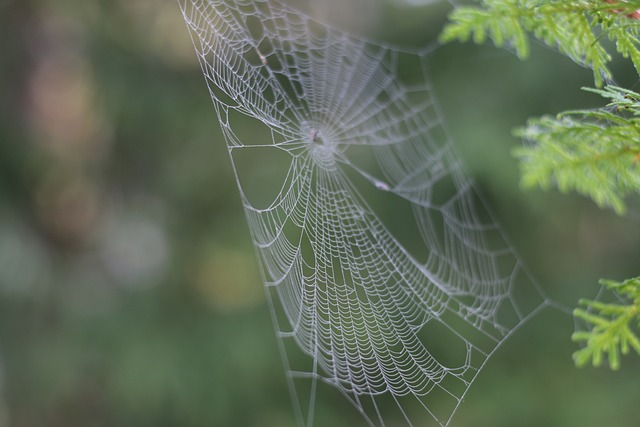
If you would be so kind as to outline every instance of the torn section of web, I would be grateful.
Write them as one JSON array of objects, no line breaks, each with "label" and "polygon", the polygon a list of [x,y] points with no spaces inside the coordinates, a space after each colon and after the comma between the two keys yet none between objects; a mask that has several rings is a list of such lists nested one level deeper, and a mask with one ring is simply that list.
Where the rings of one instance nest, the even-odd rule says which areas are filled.
[{"label": "torn section of web", "polygon": [[370,425],[420,425],[429,417],[446,426],[477,375],[499,344],[548,302],[524,271],[522,265],[476,194],[445,131],[428,75],[427,56],[363,40],[318,22],[278,1],[179,0],[226,140],[256,252],[258,256],[299,422],[312,426],[319,394],[332,390],[345,396]]}]

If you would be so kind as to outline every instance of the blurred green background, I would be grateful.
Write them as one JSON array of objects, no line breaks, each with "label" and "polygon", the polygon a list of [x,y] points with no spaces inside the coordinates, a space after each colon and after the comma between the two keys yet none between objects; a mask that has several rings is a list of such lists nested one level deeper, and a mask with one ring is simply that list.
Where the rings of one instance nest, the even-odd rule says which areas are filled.
[{"label": "blurred green background", "polygon": [[[0,427],[161,426],[284,426],[293,426],[292,411],[270,318],[225,146],[177,4],[174,0],[0,0]],[[433,54],[432,75],[450,130],[472,175],[530,270],[552,297],[572,307],[579,297],[595,295],[598,277],[621,279],[638,274],[640,231],[637,220],[622,219],[579,198],[535,191],[521,193],[516,164],[509,151],[520,143],[510,132],[530,116],[598,105],[601,100],[578,89],[591,84],[591,74],[553,52],[535,46],[531,60],[524,63],[497,48],[457,44],[442,47]],[[470,427],[637,426],[640,418],[640,359],[627,357],[620,372],[574,368],[571,361],[573,320],[566,314],[547,310],[506,343],[479,376],[451,425]],[[409,7],[397,1],[313,2],[312,13],[350,30],[403,45],[420,46],[439,32],[449,6]],[[351,426],[357,420],[346,403],[336,399],[324,404],[321,417],[334,427]],[[622,83],[633,84],[633,75],[623,63],[617,72]]]}]

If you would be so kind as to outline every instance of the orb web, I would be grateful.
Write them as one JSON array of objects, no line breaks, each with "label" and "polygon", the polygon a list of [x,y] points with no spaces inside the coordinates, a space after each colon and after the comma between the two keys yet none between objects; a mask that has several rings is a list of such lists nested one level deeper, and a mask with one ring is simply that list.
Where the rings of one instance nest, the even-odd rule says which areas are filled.
[{"label": "orb web", "polygon": [[522,324],[549,302],[527,275],[520,262],[475,191],[444,128],[428,74],[428,50],[412,52],[364,39],[315,21],[306,14],[276,0],[179,0],[227,145],[267,293],[299,424],[313,426],[319,393],[331,392],[343,395],[369,425],[424,425],[430,417],[441,425],[447,425],[476,376],[496,348]]}]

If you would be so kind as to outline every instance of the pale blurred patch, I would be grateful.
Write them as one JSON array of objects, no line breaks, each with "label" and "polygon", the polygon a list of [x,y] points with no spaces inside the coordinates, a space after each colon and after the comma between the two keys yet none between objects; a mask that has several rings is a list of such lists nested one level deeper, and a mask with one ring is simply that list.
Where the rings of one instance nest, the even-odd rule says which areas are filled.
[{"label": "pale blurred patch", "polygon": [[285,0],[285,3],[289,4],[296,8],[307,9],[312,17],[324,23],[329,23],[339,29],[362,34],[368,34],[373,32],[382,21],[382,7],[385,1],[377,0],[326,0],[322,1],[314,0]]},{"label": "pale blurred patch", "polygon": [[56,13],[42,17],[31,40],[31,51],[34,63],[29,77],[27,91],[27,109],[26,113],[33,141],[45,154],[53,156],[53,160],[77,165],[102,159],[109,150],[111,131],[102,113],[95,96],[96,89],[93,71],[88,59],[81,33],[74,22]]},{"label": "pale blurred patch", "polygon": [[102,262],[108,276],[114,280],[118,285],[129,288],[146,288],[156,285],[164,276],[168,268],[170,250],[165,230],[154,218],[130,212],[111,213],[108,218],[102,226],[100,233],[99,251]]},{"label": "pale blurred patch", "polygon": [[34,231],[21,221],[15,218],[5,217],[0,219],[0,293],[9,296],[32,297],[40,294],[50,286],[50,279],[52,271],[52,264],[51,259],[44,244]]},{"label": "pale blurred patch", "polygon": [[116,26],[109,22],[105,22],[112,37],[119,40],[128,47],[132,47],[158,58],[171,67],[191,69],[200,66],[194,59],[192,42],[184,25],[183,19],[176,1],[168,0],[159,1],[153,0],[117,0],[115,4],[117,9],[122,11],[130,25],[125,28]]},{"label": "pale blurred patch", "polygon": [[73,20],[58,10],[46,8],[36,19],[29,40],[29,51],[32,61],[26,82],[25,120],[38,164],[38,171],[32,196],[39,225],[47,236],[63,247],[76,249],[86,246],[98,222],[104,192],[100,186],[100,166],[106,163],[110,154],[112,139],[112,129],[96,96],[97,91],[93,67],[90,63],[85,39],[86,29],[82,24],[83,20]]},{"label": "pale blurred patch", "polygon": [[223,247],[213,247],[203,251],[201,259],[195,264],[192,284],[205,303],[219,311],[233,311],[252,307],[264,303],[265,295],[259,274],[257,270],[254,254]]}]

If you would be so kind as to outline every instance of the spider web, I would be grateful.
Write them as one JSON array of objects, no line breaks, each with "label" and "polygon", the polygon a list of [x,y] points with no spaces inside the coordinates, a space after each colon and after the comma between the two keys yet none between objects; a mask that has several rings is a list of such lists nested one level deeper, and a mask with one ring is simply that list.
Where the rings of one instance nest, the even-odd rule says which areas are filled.
[{"label": "spider web", "polygon": [[200,62],[229,151],[256,252],[259,259],[299,424],[313,426],[319,392],[338,391],[357,409],[368,425],[422,425],[431,416],[439,425],[447,425],[477,374],[493,352],[517,328],[549,302],[528,276],[474,190],[445,131],[428,75],[428,52],[412,52],[358,38],[314,20],[302,12],[276,0],[179,0]]}]

